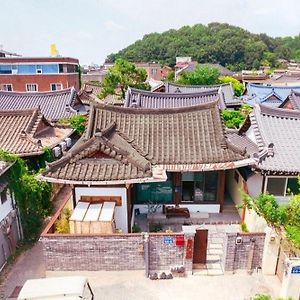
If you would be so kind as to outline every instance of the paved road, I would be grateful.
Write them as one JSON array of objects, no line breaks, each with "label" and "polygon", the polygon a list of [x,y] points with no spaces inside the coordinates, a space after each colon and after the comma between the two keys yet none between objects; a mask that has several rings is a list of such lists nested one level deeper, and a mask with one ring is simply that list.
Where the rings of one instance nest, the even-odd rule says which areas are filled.
[{"label": "paved road", "polygon": [[95,293],[95,300],[101,299],[108,300],[140,300],[181,299],[228,300],[243,300],[247,299],[258,292],[267,292],[274,296],[278,296],[279,292],[279,281],[276,276],[270,276],[266,277],[259,274],[248,275],[243,272],[235,275],[211,276],[190,276],[186,278],[176,278],[169,280],[152,281],[146,278],[143,271],[133,271],[111,272],[99,271],[101,272],[45,272],[41,245],[38,243],[34,247],[23,254],[13,267],[5,279],[3,291],[5,300],[17,285],[23,285],[28,278],[53,277],[78,274],[87,276]]},{"label": "paved road", "polygon": [[95,300],[140,300],[187,299],[222,300],[244,300],[249,298],[257,293],[263,292],[268,293],[274,297],[279,295],[279,280],[274,276],[265,277],[260,274],[256,274],[250,275],[242,273],[232,275],[214,276],[190,276],[186,278],[176,278],[169,280],[152,281],[144,277],[144,272],[138,271],[124,271],[120,272],[47,272],[48,277],[61,275],[62,276],[79,274],[87,276],[95,293]]}]

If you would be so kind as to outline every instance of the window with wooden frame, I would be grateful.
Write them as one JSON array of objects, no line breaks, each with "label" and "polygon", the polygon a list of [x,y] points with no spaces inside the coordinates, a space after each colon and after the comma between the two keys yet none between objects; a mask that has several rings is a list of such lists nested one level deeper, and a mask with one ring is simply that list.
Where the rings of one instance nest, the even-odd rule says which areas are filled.
[{"label": "window with wooden frame", "polygon": [[117,207],[122,205],[122,200],[121,196],[86,196],[84,195],[80,197],[80,201],[82,202],[97,203],[111,202],[115,202]]}]

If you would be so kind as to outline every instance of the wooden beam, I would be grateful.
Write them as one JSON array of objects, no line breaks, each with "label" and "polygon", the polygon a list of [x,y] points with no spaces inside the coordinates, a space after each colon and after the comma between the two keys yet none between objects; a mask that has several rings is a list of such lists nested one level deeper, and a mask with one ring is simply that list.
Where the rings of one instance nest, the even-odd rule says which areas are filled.
[{"label": "wooden beam", "polygon": [[173,200],[176,206],[179,206],[180,202],[181,204],[182,196],[182,183],[181,178],[182,180],[182,176],[181,172],[176,172],[174,173],[173,174]]},{"label": "wooden beam", "polygon": [[218,173],[218,177],[217,194],[217,200],[220,205],[220,212],[222,212],[224,201],[225,183],[225,170],[220,170]]}]

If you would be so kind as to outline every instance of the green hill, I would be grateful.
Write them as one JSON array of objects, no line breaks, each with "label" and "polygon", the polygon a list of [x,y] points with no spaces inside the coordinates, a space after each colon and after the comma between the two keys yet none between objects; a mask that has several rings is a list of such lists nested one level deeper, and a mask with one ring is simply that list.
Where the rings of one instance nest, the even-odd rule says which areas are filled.
[{"label": "green hill", "polygon": [[142,39],[137,41],[129,46],[116,53],[111,54],[107,57],[106,62],[113,62],[118,57],[134,62],[146,62],[157,61],[163,64],[174,65],[176,56],[190,56],[195,60],[201,63],[219,63],[233,70],[250,69],[259,67],[261,63],[268,64],[273,67],[276,66],[278,58],[285,59],[296,59],[300,60],[300,35],[295,37],[273,38],[265,34],[254,34],[242,28],[223,23],[211,23],[206,26],[199,24],[192,26],[185,26],[177,30],[172,29],[161,33],[153,33],[145,35]]}]

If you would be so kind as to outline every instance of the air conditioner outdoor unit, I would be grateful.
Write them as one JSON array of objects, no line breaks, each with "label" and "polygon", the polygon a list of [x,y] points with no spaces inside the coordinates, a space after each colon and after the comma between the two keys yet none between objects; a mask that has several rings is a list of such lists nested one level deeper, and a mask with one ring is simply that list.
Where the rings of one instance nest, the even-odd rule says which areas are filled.
[{"label": "air conditioner outdoor unit", "polygon": [[72,143],[72,141],[70,137],[69,137],[65,139],[66,144],[68,148],[70,148]]},{"label": "air conditioner outdoor unit", "polygon": [[58,158],[56,157],[60,157],[61,153],[61,148],[58,146],[57,146],[53,148],[53,152],[55,157]]},{"label": "air conditioner outdoor unit", "polygon": [[65,141],[61,142],[59,144],[63,152],[64,151],[67,149],[67,145]]}]

